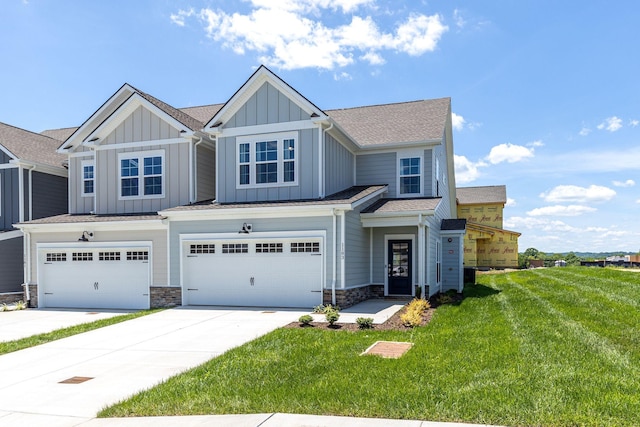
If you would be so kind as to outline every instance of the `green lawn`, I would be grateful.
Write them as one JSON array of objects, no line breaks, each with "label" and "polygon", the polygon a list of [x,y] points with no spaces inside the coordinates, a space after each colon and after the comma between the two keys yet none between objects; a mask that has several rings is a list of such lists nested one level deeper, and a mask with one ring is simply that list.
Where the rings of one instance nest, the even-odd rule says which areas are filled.
[{"label": "green lawn", "polygon": [[65,328],[58,329],[50,332],[5,342],[0,342],[0,355],[39,345],[89,331],[129,320],[159,311],[162,309],[154,309],[150,310],[145,310],[121,315],[86,323],[81,324]]},{"label": "green lawn", "polygon": [[[128,416],[282,412],[466,422],[526,426],[639,426],[640,419],[640,273],[593,268],[557,268],[478,276],[478,285],[467,287],[462,304],[439,307],[429,325],[409,332],[360,331],[355,333],[307,329],[281,329],[227,353],[197,368],[102,412],[101,416]],[[393,360],[359,354],[377,340],[412,341],[415,346],[401,359]]]}]

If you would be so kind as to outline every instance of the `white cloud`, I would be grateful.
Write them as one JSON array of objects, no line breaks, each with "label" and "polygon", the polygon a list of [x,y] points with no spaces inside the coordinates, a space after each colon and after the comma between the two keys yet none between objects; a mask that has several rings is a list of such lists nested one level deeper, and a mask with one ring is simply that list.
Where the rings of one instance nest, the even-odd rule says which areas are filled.
[{"label": "white cloud", "polygon": [[461,13],[459,9],[454,9],[453,16],[453,18],[455,22],[457,27],[460,29],[464,28],[466,24],[466,20],[463,18]]},{"label": "white cloud", "polygon": [[479,162],[475,163],[469,160],[464,156],[454,155],[455,175],[457,184],[462,184],[471,182],[477,179],[480,175],[479,167],[487,166],[484,162]]},{"label": "white cloud", "polygon": [[465,120],[463,116],[457,114],[452,112],[452,125],[455,130],[461,131],[463,128],[465,124]]},{"label": "white cloud", "polygon": [[596,127],[600,130],[604,130],[602,129],[612,132],[614,132],[618,130],[622,127],[622,119],[619,118],[615,116],[613,116],[608,118],[603,122]]},{"label": "white cloud", "polygon": [[512,198],[507,197],[507,201],[505,205],[507,207],[512,207],[517,205],[516,200]]},{"label": "white cloud", "polygon": [[636,184],[634,180],[630,179],[629,179],[625,181],[613,181],[613,185],[617,187],[632,187]]},{"label": "white cloud", "polygon": [[335,73],[334,76],[334,80],[338,81],[339,80],[352,80],[352,76],[348,73],[344,72],[339,72],[341,73]]},{"label": "white cloud", "polygon": [[[416,56],[435,50],[440,39],[448,29],[440,15],[409,14],[405,20],[389,30],[383,30],[371,16],[357,16],[358,10],[366,6],[375,9],[374,0],[284,0],[276,2],[269,0],[250,0],[252,10],[246,14],[226,12],[222,10],[202,9],[197,15],[191,11],[180,11],[170,17],[176,25],[185,26],[185,19],[195,14],[204,23],[207,36],[240,55],[249,51],[258,53],[260,62],[283,69],[314,67],[329,70],[346,66],[360,60],[365,61],[372,65],[382,65],[385,61],[381,53],[388,51]],[[327,26],[322,14],[328,10],[342,14],[343,23],[332,26]]]},{"label": "white cloud", "polygon": [[615,191],[607,187],[602,186],[592,185],[586,188],[572,185],[559,185],[551,190],[547,193],[543,193],[539,196],[548,202],[563,203],[569,202],[580,203],[587,203],[602,202],[610,200],[616,195]]},{"label": "white cloud", "polygon": [[629,122],[629,125],[633,127],[637,127],[640,123],[640,120],[635,119],[631,119]]},{"label": "white cloud", "polygon": [[555,206],[548,206],[540,208],[536,208],[532,210],[527,212],[527,215],[532,216],[578,216],[587,213],[592,212],[597,210],[591,207],[579,205],[571,205],[567,206],[561,205],[557,205]]},{"label": "white cloud", "polygon": [[586,136],[590,134],[591,133],[591,129],[587,127],[583,127],[579,132],[579,135],[582,136]]},{"label": "white cloud", "polygon": [[486,159],[492,164],[496,164],[504,162],[513,163],[517,162],[530,157],[533,157],[534,149],[508,143],[509,144],[501,144],[493,147]]},{"label": "white cloud", "polygon": [[527,146],[534,147],[540,147],[544,146],[544,144],[541,140],[537,140],[527,144]]}]

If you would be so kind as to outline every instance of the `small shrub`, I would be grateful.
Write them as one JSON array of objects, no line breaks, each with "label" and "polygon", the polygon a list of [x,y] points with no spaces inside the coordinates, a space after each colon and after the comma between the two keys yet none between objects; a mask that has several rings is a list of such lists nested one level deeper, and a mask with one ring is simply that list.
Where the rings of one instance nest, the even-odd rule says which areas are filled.
[{"label": "small shrub", "polygon": [[337,312],[341,311],[340,310],[340,307],[336,305],[337,306],[332,306],[331,304],[327,304],[327,305],[322,304],[317,306],[313,308],[313,313],[320,314],[326,314],[328,310],[329,311],[333,310]]},{"label": "small shrub", "polygon": [[0,307],[0,312],[8,311],[9,309],[8,305],[5,303],[3,303]]},{"label": "small shrub", "polygon": [[358,317],[356,320],[359,329],[369,329],[373,328],[373,318],[368,318]]},{"label": "small shrub", "polygon": [[313,320],[313,318],[311,315],[307,314],[308,315],[303,315],[298,319],[301,324],[305,326],[309,325]]},{"label": "small shrub", "polygon": [[17,310],[23,310],[27,308],[27,304],[23,301],[21,300],[17,302],[16,301],[15,308]]},{"label": "small shrub", "polygon": [[313,313],[319,314],[323,314],[325,309],[325,306],[322,304],[315,307],[314,306]]},{"label": "small shrub", "polygon": [[423,313],[430,308],[430,303],[426,300],[416,298],[411,301],[407,306],[406,310],[400,317],[403,324],[408,327],[416,327],[421,325]]},{"label": "small shrub", "polygon": [[439,304],[448,304],[452,302],[453,302],[453,297],[450,295],[446,293],[442,294],[440,294],[436,297]]},{"label": "small shrub", "polygon": [[327,322],[332,326],[333,326],[335,322],[339,319],[340,315],[337,309],[333,308],[325,308],[325,317]]}]

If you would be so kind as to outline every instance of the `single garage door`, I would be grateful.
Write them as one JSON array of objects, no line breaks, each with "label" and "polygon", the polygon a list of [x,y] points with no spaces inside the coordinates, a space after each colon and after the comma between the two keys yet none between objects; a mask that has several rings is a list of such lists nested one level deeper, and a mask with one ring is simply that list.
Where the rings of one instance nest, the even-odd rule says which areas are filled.
[{"label": "single garage door", "polygon": [[208,305],[298,307],[310,308],[322,303],[323,258],[322,238],[282,239],[272,239],[183,241],[183,295],[185,305]]},{"label": "single garage door", "polygon": [[149,247],[119,248],[81,247],[83,248],[48,248],[39,250],[39,306],[44,307],[79,308],[149,309],[149,292],[150,280]]}]

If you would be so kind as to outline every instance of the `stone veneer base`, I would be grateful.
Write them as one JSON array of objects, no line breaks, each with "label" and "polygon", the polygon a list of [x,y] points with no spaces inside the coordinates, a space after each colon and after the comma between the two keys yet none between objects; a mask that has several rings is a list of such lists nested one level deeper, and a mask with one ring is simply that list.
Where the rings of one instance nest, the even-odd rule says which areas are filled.
[{"label": "stone veneer base", "polygon": [[[369,285],[360,287],[347,289],[336,289],[336,305],[342,309],[347,308],[364,301],[373,298],[384,298],[384,285]],[[323,293],[323,304],[331,304],[332,300],[332,294],[330,289],[325,289]]]}]

